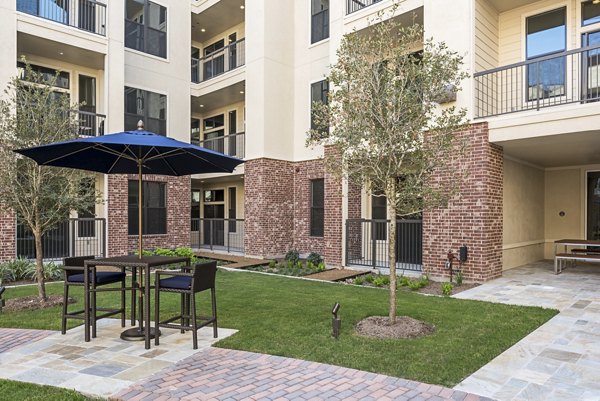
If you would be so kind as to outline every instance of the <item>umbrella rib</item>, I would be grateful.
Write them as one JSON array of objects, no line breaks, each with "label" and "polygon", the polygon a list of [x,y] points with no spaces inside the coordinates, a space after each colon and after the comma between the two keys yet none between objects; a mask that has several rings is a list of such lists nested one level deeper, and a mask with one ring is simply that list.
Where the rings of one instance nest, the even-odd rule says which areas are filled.
[{"label": "umbrella rib", "polygon": [[143,160],[147,161],[151,161],[157,159],[159,159],[171,156],[175,154],[175,156],[178,152],[182,152],[182,149],[174,149],[167,152],[160,154],[158,154],[155,156],[150,157],[146,159]]},{"label": "umbrella rib", "polygon": [[87,150],[91,147],[93,147],[94,146],[89,146],[87,147],[70,152],[71,153],[64,154],[58,157],[56,157],[53,159],[41,163],[42,165],[46,165],[53,162],[67,157],[81,152]]},{"label": "umbrella rib", "polygon": [[214,163],[210,161],[205,158],[199,156],[193,153],[192,153],[185,149],[182,149],[184,153],[188,153],[190,155],[208,163],[215,167],[216,167],[222,171],[228,172],[232,172],[228,170],[229,169],[223,168]]}]

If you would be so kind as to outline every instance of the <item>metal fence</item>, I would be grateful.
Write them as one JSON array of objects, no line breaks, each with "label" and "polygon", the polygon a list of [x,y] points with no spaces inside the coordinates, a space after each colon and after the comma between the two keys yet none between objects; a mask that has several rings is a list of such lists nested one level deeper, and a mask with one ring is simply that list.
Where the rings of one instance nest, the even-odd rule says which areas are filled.
[{"label": "metal fence", "polygon": [[567,51],[474,74],[475,84],[475,90],[476,118],[480,118],[528,110],[533,110],[565,104],[596,101],[600,99],[600,44],[588,47]]},{"label": "metal fence", "polygon": [[92,137],[97,136],[104,135],[106,115],[89,112],[82,111],[78,111],[78,130],[80,136],[85,136]]},{"label": "metal fence", "polygon": [[367,7],[379,2],[383,0],[347,0],[346,11],[347,15],[360,10]]},{"label": "metal fence", "polygon": [[191,218],[191,244],[192,248],[199,249],[221,250],[223,251],[244,253],[244,219],[206,218]]},{"label": "metal fence", "polygon": [[239,133],[233,134],[203,140],[199,142],[199,146],[231,156],[239,158],[245,158],[245,135],[244,131]]},{"label": "metal fence", "polygon": [[[374,268],[389,268],[388,238],[389,220],[347,219],[346,224],[346,264],[351,265],[368,266]],[[410,271],[422,271],[422,220],[397,220],[396,233],[396,248],[397,268]]]},{"label": "metal fence", "polygon": [[191,58],[192,82],[197,83],[205,81],[245,65],[245,39],[243,38],[215,51],[209,55],[199,59],[195,58]]},{"label": "metal fence", "polygon": [[[103,218],[77,218],[66,220],[53,229],[45,233],[42,238],[42,247],[45,260],[59,260],[65,257],[82,256],[92,255],[101,257],[105,256],[106,232],[106,220]],[[33,259],[36,255],[35,241],[32,233],[27,226],[21,223],[17,223],[16,229],[17,233],[16,243],[17,247],[17,257]]]},{"label": "metal fence", "polygon": [[17,0],[16,6],[18,11],[73,27],[99,35],[106,36],[106,4],[92,0]]}]

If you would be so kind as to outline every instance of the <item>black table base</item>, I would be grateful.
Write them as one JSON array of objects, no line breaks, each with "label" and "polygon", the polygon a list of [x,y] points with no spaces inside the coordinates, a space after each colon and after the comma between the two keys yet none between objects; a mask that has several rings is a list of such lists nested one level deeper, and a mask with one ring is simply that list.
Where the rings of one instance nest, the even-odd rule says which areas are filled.
[{"label": "black table base", "polygon": [[[137,327],[135,327],[130,329],[123,331],[120,336],[121,339],[127,341],[145,341],[145,336],[144,329]],[[149,333],[149,338],[153,340],[156,336],[157,332],[154,328],[150,328]],[[162,334],[158,331],[158,337]]]}]

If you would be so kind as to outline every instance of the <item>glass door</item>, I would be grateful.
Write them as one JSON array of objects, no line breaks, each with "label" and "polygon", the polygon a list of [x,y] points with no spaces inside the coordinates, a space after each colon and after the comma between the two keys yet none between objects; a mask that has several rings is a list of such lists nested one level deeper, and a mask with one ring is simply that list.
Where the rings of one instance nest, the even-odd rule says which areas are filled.
[{"label": "glass door", "polygon": [[223,49],[225,45],[223,39],[204,48],[204,53],[203,72],[204,74],[203,79],[206,80],[223,73],[225,65],[223,60],[225,59]]},{"label": "glass door", "polygon": [[78,82],[79,93],[78,97],[80,114],[79,112],[79,134],[83,136],[94,136],[103,135],[102,131],[103,127],[99,126],[96,113],[96,78],[83,75],[79,75]]},{"label": "glass door", "polygon": [[[582,99],[587,100],[598,100],[600,97],[600,49],[587,51],[582,54]],[[582,47],[595,46],[600,45],[600,31],[585,33],[582,36]]]}]

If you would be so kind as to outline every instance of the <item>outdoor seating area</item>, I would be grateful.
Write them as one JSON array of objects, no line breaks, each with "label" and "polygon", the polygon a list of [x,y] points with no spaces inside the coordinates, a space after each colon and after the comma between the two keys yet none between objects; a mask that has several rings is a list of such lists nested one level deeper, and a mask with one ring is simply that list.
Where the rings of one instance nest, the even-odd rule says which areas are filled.
[{"label": "outdoor seating area", "polygon": [[[600,262],[600,241],[594,240],[563,239],[555,241],[554,272],[556,274],[560,274],[568,262],[574,264],[579,261],[592,263],[596,263]],[[564,248],[562,253],[557,251],[560,245]],[[577,246],[581,248],[571,248],[574,246]]]}]

